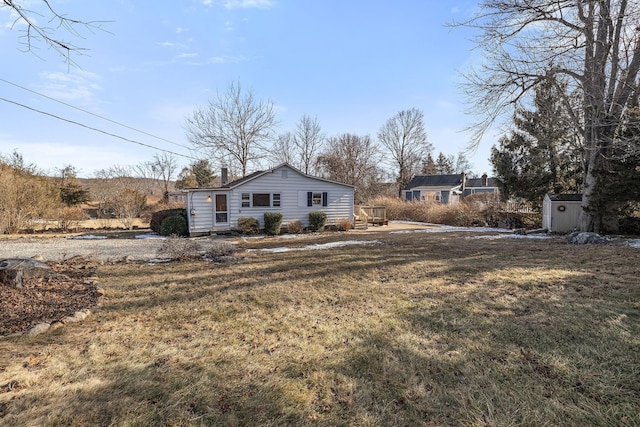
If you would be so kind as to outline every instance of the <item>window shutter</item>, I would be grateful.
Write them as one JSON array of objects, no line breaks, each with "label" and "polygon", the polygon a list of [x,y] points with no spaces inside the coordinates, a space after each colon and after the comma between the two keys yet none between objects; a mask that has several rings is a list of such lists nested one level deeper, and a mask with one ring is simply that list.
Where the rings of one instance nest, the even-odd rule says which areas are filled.
[{"label": "window shutter", "polygon": [[324,207],[328,206],[328,194],[327,192],[323,192],[322,195],[322,206]]},{"label": "window shutter", "polygon": [[312,192],[307,192],[307,206],[310,207],[312,206],[312,202],[313,194]]}]

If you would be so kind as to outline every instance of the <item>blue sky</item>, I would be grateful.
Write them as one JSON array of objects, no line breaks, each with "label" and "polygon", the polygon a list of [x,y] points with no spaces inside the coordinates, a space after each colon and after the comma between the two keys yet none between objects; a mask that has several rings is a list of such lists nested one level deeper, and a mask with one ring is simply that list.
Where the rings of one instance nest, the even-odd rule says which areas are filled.
[{"label": "blue sky", "polygon": [[[470,134],[461,131],[476,119],[465,114],[466,106],[459,86],[462,81],[460,73],[480,58],[469,39],[473,34],[467,29],[449,29],[444,24],[469,17],[477,4],[473,1],[385,0],[185,0],[170,2],[131,0],[53,0],[52,5],[59,12],[75,19],[103,21],[104,32],[80,29],[83,39],[64,38],[89,50],[72,57],[79,67],[69,67],[60,57],[40,43],[36,54],[21,52],[24,33],[19,25],[10,28],[11,18],[6,7],[0,9],[0,51],[5,65],[0,73],[0,97],[142,143],[190,156],[183,126],[184,120],[197,106],[203,106],[234,82],[275,104],[279,121],[278,133],[293,130],[302,115],[316,116],[327,137],[347,132],[374,137],[384,122],[402,109],[417,108],[423,111],[429,142],[433,143],[435,153],[455,154],[466,148]],[[158,151],[84,128],[0,100],[0,153],[6,155],[17,149],[27,161],[47,170],[72,164],[85,176],[113,165],[131,165],[150,160]],[[487,136],[471,159],[476,173],[492,172],[487,157],[495,138]],[[40,96],[25,88],[173,142],[163,141],[108,122]],[[29,0],[35,10],[39,1]],[[184,166],[191,160],[180,157]]]}]

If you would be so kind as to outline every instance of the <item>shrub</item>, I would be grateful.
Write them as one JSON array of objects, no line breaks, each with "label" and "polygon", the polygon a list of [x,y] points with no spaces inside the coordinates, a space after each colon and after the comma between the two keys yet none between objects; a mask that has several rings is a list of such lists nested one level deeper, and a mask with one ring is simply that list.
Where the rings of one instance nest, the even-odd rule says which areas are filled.
[{"label": "shrub", "polygon": [[235,253],[238,249],[234,244],[224,241],[217,241],[212,243],[212,245],[206,249],[205,254],[208,259],[212,261],[218,262],[223,261]]},{"label": "shrub", "polygon": [[312,231],[320,231],[324,229],[326,222],[327,218],[327,214],[324,212],[318,211],[314,211],[309,213],[309,229]]},{"label": "shrub", "polygon": [[195,241],[174,236],[165,240],[160,248],[159,248],[157,253],[160,258],[167,258],[175,260],[187,260],[200,258],[201,254],[201,246]]},{"label": "shrub", "polygon": [[282,218],[283,218],[281,213],[274,213],[268,212],[264,214],[264,223],[265,233],[269,235],[276,235],[280,234],[281,227],[282,223]]},{"label": "shrub", "polygon": [[241,234],[249,235],[258,234],[260,231],[260,227],[259,222],[257,219],[249,217],[239,217],[238,220],[238,229]]},{"label": "shrub", "polygon": [[78,206],[68,207],[64,206],[58,212],[58,217],[57,219],[58,227],[61,231],[66,232],[78,229],[82,221],[88,219],[88,216],[84,210]]},{"label": "shrub", "polygon": [[352,222],[348,219],[346,218],[342,218],[337,221],[336,226],[338,230],[343,231],[347,231],[352,230],[353,226]]},{"label": "shrub", "polygon": [[290,221],[287,225],[287,229],[288,233],[294,234],[298,234],[302,233],[303,229],[303,227],[302,223],[298,220],[292,220],[294,221]]},{"label": "shrub", "polygon": [[166,218],[177,215],[182,215],[186,219],[186,209],[182,208],[176,208],[174,209],[168,209],[157,211],[152,214],[150,222],[150,226],[151,230],[157,233],[160,233],[160,228],[162,223]]},{"label": "shrub", "polygon": [[160,235],[165,236],[187,236],[188,232],[186,219],[181,215],[175,215],[166,218],[162,221],[160,229]]}]

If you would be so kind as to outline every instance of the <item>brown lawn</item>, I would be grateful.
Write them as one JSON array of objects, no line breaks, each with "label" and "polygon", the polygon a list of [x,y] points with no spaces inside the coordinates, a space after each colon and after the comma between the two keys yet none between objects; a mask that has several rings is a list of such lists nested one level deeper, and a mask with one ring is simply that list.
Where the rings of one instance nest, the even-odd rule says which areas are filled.
[{"label": "brown lawn", "polygon": [[546,425],[640,425],[640,291],[639,280],[640,250],[622,246],[568,246],[561,240],[472,239],[470,234],[391,233],[376,230],[365,233],[329,233],[301,240],[266,239],[245,241],[242,246],[254,248],[307,245],[338,240],[376,240],[380,243],[320,250],[277,253],[246,252],[242,262],[223,264],[189,262],[158,265],[124,264],[99,266],[97,275],[106,295],[89,319],[34,337],[0,338],[0,425],[226,425],[469,425],[473,426]]}]

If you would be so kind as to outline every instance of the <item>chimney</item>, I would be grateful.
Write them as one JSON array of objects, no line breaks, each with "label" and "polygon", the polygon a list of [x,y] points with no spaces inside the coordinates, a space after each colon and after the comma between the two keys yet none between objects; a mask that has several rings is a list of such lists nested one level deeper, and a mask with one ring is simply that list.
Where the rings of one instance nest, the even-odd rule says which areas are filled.
[{"label": "chimney", "polygon": [[488,186],[488,175],[485,173],[481,176],[482,182],[481,180],[483,188]]},{"label": "chimney", "polygon": [[463,194],[466,187],[466,175],[463,171],[460,175],[461,175],[461,190]]},{"label": "chimney", "polygon": [[228,168],[224,167],[222,167],[221,172],[221,185],[223,186],[227,184],[228,184]]}]

